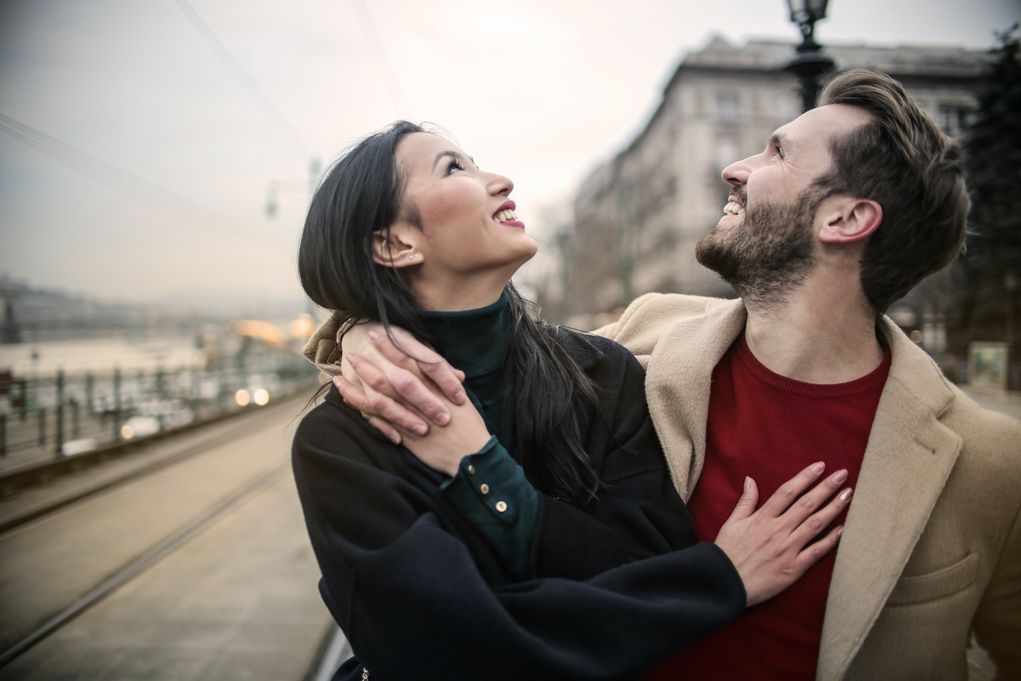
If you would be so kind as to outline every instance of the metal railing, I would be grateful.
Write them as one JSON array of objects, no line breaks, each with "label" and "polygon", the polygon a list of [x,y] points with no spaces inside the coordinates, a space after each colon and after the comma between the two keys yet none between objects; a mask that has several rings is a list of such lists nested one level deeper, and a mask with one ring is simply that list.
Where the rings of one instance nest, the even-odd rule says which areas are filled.
[{"label": "metal railing", "polygon": [[7,467],[17,459],[34,459],[71,456],[124,441],[219,417],[226,413],[256,406],[308,389],[315,376],[314,369],[299,358],[285,356],[263,361],[251,368],[240,365],[209,370],[190,368],[167,370],[157,367],[152,370],[93,372],[70,375],[61,370],[49,377],[26,378],[0,372],[0,461]]}]

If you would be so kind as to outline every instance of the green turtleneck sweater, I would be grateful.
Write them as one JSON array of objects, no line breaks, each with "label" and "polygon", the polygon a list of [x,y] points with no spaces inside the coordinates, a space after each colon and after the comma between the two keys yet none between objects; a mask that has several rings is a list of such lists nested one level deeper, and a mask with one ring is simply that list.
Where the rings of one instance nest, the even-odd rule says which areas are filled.
[{"label": "green turtleneck sweater", "polygon": [[437,351],[466,374],[465,389],[493,437],[479,452],[462,458],[457,475],[441,484],[444,494],[481,533],[502,557],[510,575],[517,580],[529,578],[529,558],[538,515],[538,493],[526,478],[521,467],[507,451],[514,451],[515,378],[507,366],[507,358],[514,330],[508,295],[505,291],[495,303],[479,309],[454,312],[426,312],[425,322]]}]

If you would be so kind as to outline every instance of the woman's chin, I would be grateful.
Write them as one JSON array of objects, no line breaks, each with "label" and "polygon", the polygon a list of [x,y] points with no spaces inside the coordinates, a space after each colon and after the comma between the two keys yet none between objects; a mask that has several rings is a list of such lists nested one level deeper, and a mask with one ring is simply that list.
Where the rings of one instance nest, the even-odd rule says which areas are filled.
[{"label": "woman's chin", "polygon": [[515,261],[514,269],[515,271],[533,258],[538,253],[538,245],[536,241],[529,236],[527,239],[527,243],[523,243],[521,248],[519,257]]}]

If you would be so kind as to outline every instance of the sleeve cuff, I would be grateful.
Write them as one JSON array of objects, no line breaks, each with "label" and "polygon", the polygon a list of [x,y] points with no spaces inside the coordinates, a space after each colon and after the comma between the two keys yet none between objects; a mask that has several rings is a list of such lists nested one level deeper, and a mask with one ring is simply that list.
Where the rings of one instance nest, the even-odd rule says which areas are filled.
[{"label": "sleeve cuff", "polygon": [[705,546],[707,551],[716,554],[721,570],[721,574],[726,574],[730,580],[735,592],[741,594],[742,600],[742,610],[747,607],[747,593],[742,579],[736,568],[730,558],[715,542],[704,541],[697,544]]},{"label": "sleeve cuff", "polygon": [[538,493],[525,476],[522,468],[515,462],[496,438],[492,437],[480,451],[462,459],[457,475],[441,484],[442,493],[472,525],[481,532],[488,542],[498,553],[513,577],[523,579],[527,577],[532,544],[535,536],[539,505]]}]

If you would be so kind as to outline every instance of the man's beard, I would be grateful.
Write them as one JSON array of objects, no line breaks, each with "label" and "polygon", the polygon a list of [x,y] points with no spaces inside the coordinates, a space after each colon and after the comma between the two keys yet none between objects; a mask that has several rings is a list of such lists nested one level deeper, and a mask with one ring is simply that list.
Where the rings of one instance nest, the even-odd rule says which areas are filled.
[{"label": "man's beard", "polygon": [[741,224],[729,229],[717,226],[696,243],[696,258],[701,264],[716,272],[748,303],[761,307],[774,307],[783,303],[791,291],[803,282],[815,263],[812,219],[821,199],[817,191],[810,187],[791,203],[768,202],[747,208]]}]

